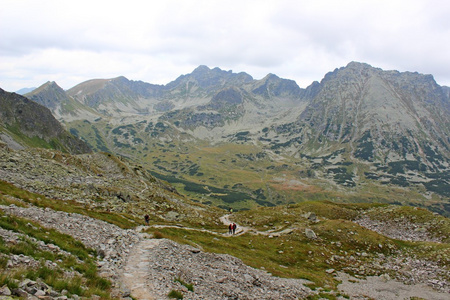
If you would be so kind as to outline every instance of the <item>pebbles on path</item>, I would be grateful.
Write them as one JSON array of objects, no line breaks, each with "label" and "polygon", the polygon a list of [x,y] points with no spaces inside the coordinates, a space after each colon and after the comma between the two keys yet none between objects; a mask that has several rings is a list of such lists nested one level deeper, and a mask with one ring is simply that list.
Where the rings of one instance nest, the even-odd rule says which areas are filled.
[{"label": "pebbles on path", "polygon": [[[207,253],[187,245],[181,245],[166,239],[152,240],[140,242],[132,252],[124,271],[124,281],[133,296],[139,299],[166,299],[168,293],[173,290],[182,292],[186,299],[300,299],[304,298],[312,293],[310,289],[304,286],[307,281],[298,279],[289,279],[275,277],[264,271],[247,266],[240,260],[230,255],[222,254]],[[153,292],[153,298],[140,297],[145,290]],[[187,288],[188,283],[193,285],[193,292]],[[141,278],[146,278],[144,286]],[[137,278],[133,282],[132,278]]]}]

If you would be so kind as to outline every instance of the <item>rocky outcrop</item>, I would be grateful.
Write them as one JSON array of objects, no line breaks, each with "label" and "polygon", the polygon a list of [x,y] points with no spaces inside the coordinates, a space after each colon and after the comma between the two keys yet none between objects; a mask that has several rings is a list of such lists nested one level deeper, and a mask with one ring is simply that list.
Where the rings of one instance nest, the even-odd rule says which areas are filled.
[{"label": "rocky outcrop", "polygon": [[360,225],[364,227],[377,232],[385,236],[395,239],[406,241],[419,241],[442,242],[443,237],[435,237],[431,235],[425,226],[421,226],[413,223],[409,221],[405,218],[399,218],[395,220],[385,221],[378,221],[374,220],[367,216],[360,216],[355,222]]}]

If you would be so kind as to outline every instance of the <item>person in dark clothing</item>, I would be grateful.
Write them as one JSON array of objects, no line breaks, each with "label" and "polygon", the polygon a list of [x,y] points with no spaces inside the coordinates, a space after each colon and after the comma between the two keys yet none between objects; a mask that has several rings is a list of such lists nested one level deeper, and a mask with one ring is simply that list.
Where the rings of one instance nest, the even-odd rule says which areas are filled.
[{"label": "person in dark clothing", "polygon": [[233,226],[234,225],[230,223],[228,227],[229,230],[229,234],[232,234]]},{"label": "person in dark clothing", "polygon": [[237,233],[236,232],[236,230],[237,226],[236,223],[233,223],[232,228],[233,234]]},{"label": "person in dark clothing", "polygon": [[146,225],[149,225],[149,216],[147,213],[144,217]]}]

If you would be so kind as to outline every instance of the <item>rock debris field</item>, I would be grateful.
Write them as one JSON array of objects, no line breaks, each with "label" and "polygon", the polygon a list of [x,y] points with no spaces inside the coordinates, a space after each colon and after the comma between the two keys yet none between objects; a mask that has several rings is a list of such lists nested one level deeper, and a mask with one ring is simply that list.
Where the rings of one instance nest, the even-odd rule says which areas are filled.
[{"label": "rock debris field", "polygon": [[[308,281],[297,279],[288,279],[275,277],[268,273],[245,265],[241,260],[229,255],[207,253],[188,245],[181,245],[166,239],[151,239],[136,230],[125,230],[111,224],[79,214],[56,211],[48,208],[9,206],[0,206],[5,213],[36,221],[45,227],[52,228],[72,236],[81,241],[88,247],[96,249],[101,258],[98,264],[100,274],[113,280],[113,295],[125,299],[168,299],[168,294],[173,290],[182,291],[185,299],[303,299],[316,293],[305,286]],[[426,285],[428,275],[417,282],[412,282],[408,285],[385,276],[364,279],[351,277],[341,273],[336,273],[343,283],[338,287],[352,299],[397,299],[402,296],[408,296],[412,293],[425,299],[449,299],[448,282],[437,282],[435,291]],[[27,264],[31,266],[37,263],[31,257],[11,255],[8,265]],[[0,236],[5,240],[18,239],[17,234],[1,229]],[[409,271],[408,277],[415,276],[425,270],[419,266]],[[47,299],[69,299],[65,296],[57,295],[53,297],[46,295]],[[40,246],[46,248],[54,248],[54,245],[46,245],[40,242]],[[444,271],[426,266],[437,272]]]},{"label": "rock debris field", "polygon": [[[246,266],[242,261],[229,255],[223,255],[203,252],[198,249],[184,245],[180,245],[167,239],[144,239],[139,232],[132,230],[124,230],[114,225],[78,214],[55,211],[48,208],[44,209],[35,207],[25,208],[11,205],[0,207],[5,213],[33,220],[48,228],[53,228],[70,235],[82,241],[86,246],[96,249],[104,257],[99,262],[100,274],[111,279],[122,297],[126,299],[131,295],[139,299],[167,299],[168,293],[172,290],[181,290],[185,295],[185,299],[293,299],[304,298],[312,291],[303,285],[306,281],[302,280],[280,278],[272,276],[266,272]],[[193,293],[179,282],[173,280],[177,279],[194,285]],[[0,233],[5,239],[11,234],[3,229]],[[30,264],[34,261],[29,259]]]}]

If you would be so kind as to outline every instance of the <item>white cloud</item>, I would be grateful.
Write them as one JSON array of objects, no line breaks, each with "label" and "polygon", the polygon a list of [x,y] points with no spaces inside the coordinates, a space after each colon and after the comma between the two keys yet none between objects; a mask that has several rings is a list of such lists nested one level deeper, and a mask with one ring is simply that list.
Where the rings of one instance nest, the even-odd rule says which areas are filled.
[{"label": "white cloud", "polygon": [[449,1],[402,0],[340,1],[241,1],[186,0],[146,1],[131,0],[124,2],[108,1],[4,0],[0,15],[0,87],[10,90],[39,85],[48,80],[54,80],[64,88],[69,88],[82,81],[94,78],[108,78],[123,75],[131,79],[157,83],[166,83],[202,64],[238,72],[243,71],[258,79],[269,73],[295,80],[304,88],[314,80],[321,80],[325,73],[354,60],[368,63],[376,67],[433,74],[439,84],[450,85],[450,27],[448,20],[450,5]]}]

